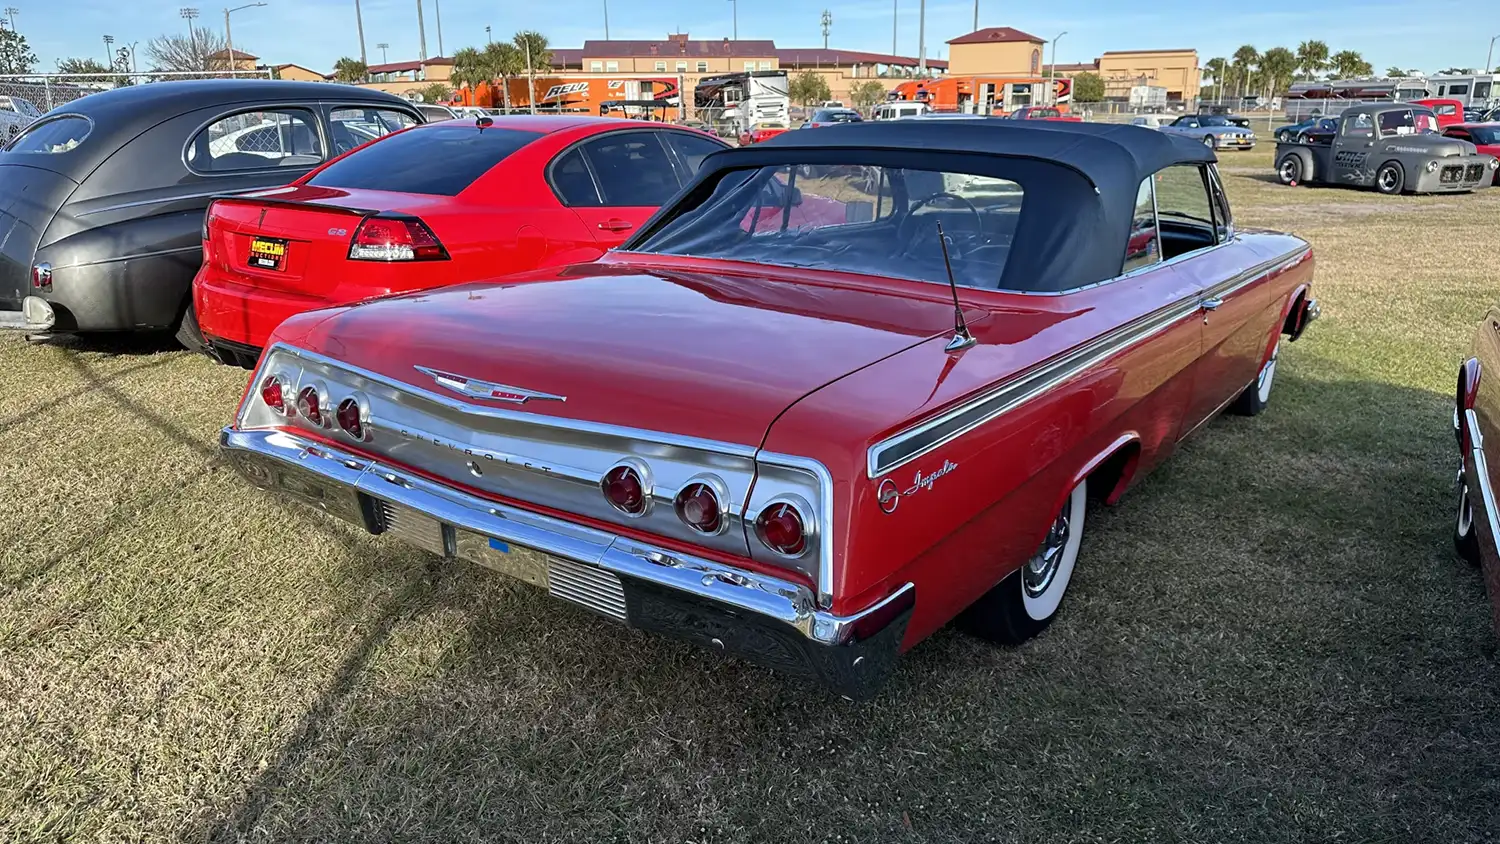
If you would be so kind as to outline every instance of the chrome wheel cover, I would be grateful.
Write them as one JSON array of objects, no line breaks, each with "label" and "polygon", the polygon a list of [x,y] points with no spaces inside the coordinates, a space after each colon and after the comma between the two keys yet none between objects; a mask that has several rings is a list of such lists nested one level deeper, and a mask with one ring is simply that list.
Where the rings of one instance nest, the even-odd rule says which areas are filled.
[{"label": "chrome wheel cover", "polygon": [[1383,168],[1380,172],[1378,178],[1379,187],[1384,191],[1388,192],[1394,190],[1399,184],[1394,168]]},{"label": "chrome wheel cover", "polygon": [[1023,587],[1027,595],[1034,598],[1044,593],[1052,584],[1057,574],[1071,530],[1070,519],[1071,503],[1065,505],[1049,530],[1040,550],[1027,564],[1023,571]]},{"label": "chrome wheel cover", "polygon": [[1262,404],[1268,400],[1272,388],[1277,361],[1279,354],[1279,342],[1273,350],[1269,359],[1263,366],[1257,378],[1257,395]]},{"label": "chrome wheel cover", "polygon": [[1459,537],[1465,538],[1469,536],[1473,525],[1473,508],[1470,500],[1468,487],[1466,482],[1461,482],[1458,514],[1456,530]]}]

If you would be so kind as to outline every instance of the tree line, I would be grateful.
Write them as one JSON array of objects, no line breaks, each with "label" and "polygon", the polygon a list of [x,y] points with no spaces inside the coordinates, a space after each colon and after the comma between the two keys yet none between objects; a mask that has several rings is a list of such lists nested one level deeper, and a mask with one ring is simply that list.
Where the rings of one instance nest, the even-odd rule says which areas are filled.
[{"label": "tree line", "polygon": [[[1260,94],[1275,95],[1285,91],[1293,81],[1370,77],[1374,75],[1374,67],[1357,51],[1345,50],[1333,53],[1325,42],[1318,40],[1302,41],[1295,51],[1284,47],[1274,47],[1262,53],[1252,45],[1243,45],[1228,58],[1216,57],[1204,62],[1204,71],[1214,79],[1214,84],[1204,91],[1204,99],[1223,99],[1227,96],[1243,97]],[[1404,71],[1393,75],[1407,75]]]}]

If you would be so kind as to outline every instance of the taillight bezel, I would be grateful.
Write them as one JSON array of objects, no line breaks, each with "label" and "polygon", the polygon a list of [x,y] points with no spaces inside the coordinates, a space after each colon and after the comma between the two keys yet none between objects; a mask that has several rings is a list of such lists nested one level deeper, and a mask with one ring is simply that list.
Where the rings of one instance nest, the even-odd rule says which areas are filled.
[{"label": "taillight bezel", "polygon": [[[328,391],[322,382],[312,382],[299,385],[295,397],[295,405],[297,413],[308,425],[321,429],[327,429],[331,425],[330,412],[330,399]],[[304,404],[304,396],[312,392],[318,403],[316,419],[312,418]]]},{"label": "taillight bezel", "polygon": [[[819,547],[819,528],[815,510],[807,500],[798,495],[784,494],[772,498],[758,511],[752,524],[757,539],[765,549],[783,559],[792,560],[800,560],[806,558],[813,549]],[[795,512],[802,525],[802,547],[795,553],[785,552],[768,541],[764,533],[763,519],[775,508],[783,505],[788,506]]]},{"label": "taillight bezel", "polygon": [[[654,509],[655,497],[654,481],[648,463],[638,458],[630,457],[615,462],[601,475],[598,486],[607,505],[615,512],[633,519],[640,519],[649,516]],[[616,471],[627,468],[636,474],[641,488],[642,503],[638,511],[629,510],[617,504],[609,495],[608,488],[610,478]]]},{"label": "taillight bezel", "polygon": [[[291,417],[294,413],[296,401],[296,396],[291,390],[291,381],[284,373],[274,372],[266,375],[258,382],[256,389],[256,397],[273,413],[282,417]],[[281,400],[280,408],[266,400],[265,393],[273,381],[278,388]]]},{"label": "taillight bezel", "polygon": [[1474,447],[1468,425],[1468,411],[1472,410],[1477,402],[1479,385],[1482,377],[1482,367],[1477,358],[1470,357],[1461,365],[1458,374],[1455,401],[1454,421],[1455,431],[1461,449],[1466,452]]},{"label": "taillight bezel", "polygon": [[[451,256],[442,242],[428,224],[415,215],[393,212],[383,212],[364,216],[360,221],[352,234],[346,256],[347,260],[381,264],[400,264],[450,260]],[[437,250],[437,254],[417,256],[414,251],[412,257],[387,257],[356,255],[356,249],[360,248],[359,240],[371,222],[400,222],[420,229],[431,239]]]},{"label": "taillight bezel", "polygon": [[[333,410],[333,422],[340,432],[354,442],[367,443],[373,439],[370,417],[370,406],[367,398],[361,393],[355,392],[340,400]],[[352,403],[355,408],[357,415],[357,423],[360,430],[357,435],[345,426],[341,417],[344,411],[345,406]]]},{"label": "taillight bezel", "polygon": [[[679,521],[695,534],[706,537],[722,536],[729,530],[731,506],[727,484],[715,474],[705,473],[694,476],[681,486],[673,499],[673,510]],[[684,501],[691,491],[700,486],[706,488],[714,496],[718,518],[716,526],[711,530],[704,530],[690,521],[683,512]]]}]

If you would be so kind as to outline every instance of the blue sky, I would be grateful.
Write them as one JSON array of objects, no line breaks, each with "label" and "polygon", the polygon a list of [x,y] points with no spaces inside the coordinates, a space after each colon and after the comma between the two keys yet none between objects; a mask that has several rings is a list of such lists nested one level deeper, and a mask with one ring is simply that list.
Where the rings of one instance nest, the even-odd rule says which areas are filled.
[{"label": "blue sky", "polygon": [[[1500,17],[1491,15],[1482,31],[1471,23],[1483,19],[1481,7],[1497,8],[1490,0],[1268,0],[1236,6],[1212,0],[1153,0],[1149,3],[1085,0],[1051,4],[980,0],[980,26],[1013,26],[1050,40],[1061,31],[1057,61],[1089,61],[1105,50],[1197,47],[1203,60],[1249,43],[1261,50],[1310,38],[1324,39],[1333,50],[1356,49],[1380,71],[1390,64],[1433,71],[1453,64],[1477,67],[1484,62],[1490,36],[1500,34]],[[56,0],[46,3],[6,0],[20,10],[16,22],[47,70],[68,55],[104,57],[103,34],[114,35],[117,46],[185,29],[178,8],[200,0]],[[234,13],[235,47],[253,52],[269,63],[292,62],[327,71],[338,56],[359,54],[352,0],[266,0],[270,5]],[[485,43],[484,26],[491,25],[497,36],[532,27],[546,34],[556,46],[577,47],[587,38],[603,38],[602,0],[556,0],[498,3],[493,0],[424,0],[429,55],[438,51],[434,2],[441,4],[444,51]],[[742,0],[739,4],[739,37],[774,39],[780,47],[820,46],[819,13],[828,8],[835,18],[829,46],[883,52],[892,48],[892,0]],[[727,0],[609,0],[610,30],[614,38],[660,38],[670,31],[686,31],[698,39],[730,36],[732,3]],[[391,61],[417,57],[416,0],[361,0],[370,63],[381,61],[377,43],[388,42]],[[927,0],[928,57],[946,58],[946,40],[972,30],[973,0]],[[915,56],[918,42],[917,0],[899,0],[899,51]],[[223,6],[201,4],[199,22],[223,31]]]}]

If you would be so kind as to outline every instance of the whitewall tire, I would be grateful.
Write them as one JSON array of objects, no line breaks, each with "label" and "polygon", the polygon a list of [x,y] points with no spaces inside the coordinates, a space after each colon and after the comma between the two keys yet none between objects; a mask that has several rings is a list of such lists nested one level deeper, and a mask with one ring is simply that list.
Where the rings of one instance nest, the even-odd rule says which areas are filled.
[{"label": "whitewall tire", "polygon": [[1458,484],[1459,488],[1458,503],[1454,534],[1455,551],[1460,558],[1473,565],[1480,564],[1480,553],[1478,539],[1474,529],[1474,509],[1465,472],[1460,472]]},{"label": "whitewall tire", "polygon": [[1231,411],[1239,415],[1252,416],[1258,415],[1265,410],[1271,397],[1279,356],[1280,338],[1272,349],[1268,359],[1264,362],[1255,379],[1235,401],[1231,407]]}]

